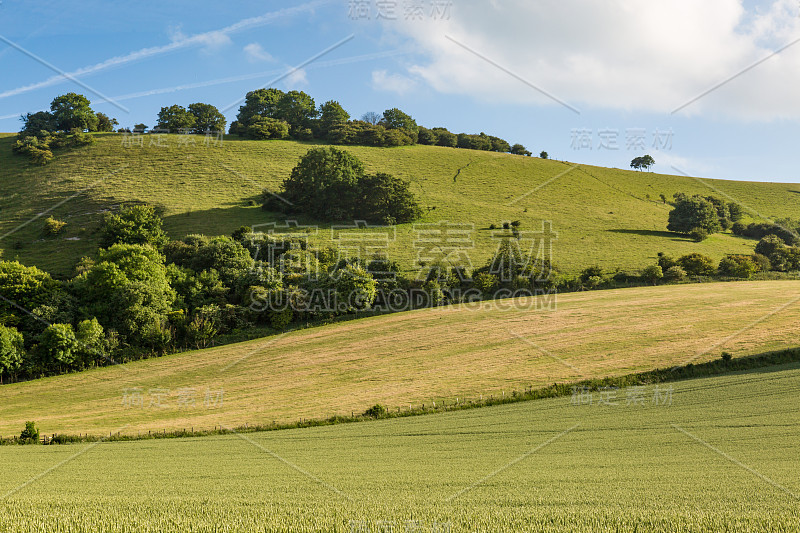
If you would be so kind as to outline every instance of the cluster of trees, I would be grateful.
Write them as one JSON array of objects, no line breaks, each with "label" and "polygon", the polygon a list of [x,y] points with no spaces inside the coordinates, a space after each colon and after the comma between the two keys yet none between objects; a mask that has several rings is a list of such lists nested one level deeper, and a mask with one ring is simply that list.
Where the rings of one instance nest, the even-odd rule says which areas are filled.
[{"label": "cluster of trees", "polygon": [[[724,257],[718,262],[701,253],[691,253],[675,258],[659,252],[657,263],[646,267],[637,274],[630,274],[622,271],[604,272],[598,265],[584,269],[578,277],[572,280],[562,280],[557,284],[561,290],[581,290],[616,287],[620,284],[643,283],[655,285],[661,282],[679,282],[690,276],[697,277],[718,277],[748,279],[757,273],[778,270],[786,271],[800,269],[800,250],[777,246],[781,251],[774,255],[775,261],[771,261],[764,252],[769,253],[765,245],[759,244],[754,254],[731,254]],[[794,260],[786,261],[787,256]]]},{"label": "cluster of trees", "polygon": [[340,221],[345,220],[364,220],[368,222],[388,225],[410,222],[420,217],[422,210],[409,187],[409,183],[386,173],[366,174],[362,162],[349,152],[332,147],[311,148],[293,169],[290,176],[284,181],[279,195],[264,191],[264,209],[287,213],[303,213],[322,220]]},{"label": "cluster of trees", "polygon": [[[367,113],[359,120],[351,120],[350,114],[337,101],[331,100],[317,107],[312,97],[303,91],[284,92],[274,87],[248,92],[235,120],[230,124],[229,133],[252,139],[270,139],[323,140],[336,144],[387,147],[420,144],[499,152],[530,156],[531,152],[521,144],[511,145],[502,138],[485,134],[453,133],[442,127],[428,129],[418,125],[411,116],[397,108],[387,109],[382,115],[372,112]],[[22,117],[23,127],[19,135],[20,146],[15,152],[27,154],[37,163],[44,164],[52,159],[53,137],[54,133],[112,132],[119,122],[102,113],[94,113],[87,97],[73,92],[54,98],[49,112],[28,113]],[[172,133],[202,133],[224,131],[227,122],[223,114],[213,105],[198,102],[185,107],[178,104],[160,108],[155,129]],[[134,125],[133,132],[144,133],[148,126],[142,123]],[[118,132],[131,132],[129,128],[119,128]],[[547,153],[542,151],[539,157],[548,158]]]},{"label": "cluster of trees", "polygon": [[224,116],[215,106],[204,103],[194,103],[185,108],[179,105],[174,105],[167,107],[162,107],[158,114],[158,118],[156,128],[161,131],[167,131],[171,133],[187,133],[202,134],[210,132],[224,132],[227,121]]},{"label": "cluster of trees", "polygon": [[[152,207],[136,205],[106,216],[102,231],[103,247],[92,257],[82,259],[72,280],[56,280],[44,271],[12,261],[0,261],[0,381],[79,370],[177,350],[209,346],[218,335],[261,325],[281,330],[296,321],[305,321],[362,311],[387,303],[390,294],[406,295],[403,308],[456,301],[458,291],[469,287],[484,295],[499,287],[531,287],[539,283],[551,269],[550,264],[537,263],[519,252],[512,237],[486,266],[476,271],[474,281],[462,270],[432,264],[426,279],[408,279],[399,274],[398,264],[382,258],[348,258],[329,248],[313,250],[302,236],[256,233],[244,226],[229,237],[188,236],[180,240],[170,240],[162,229],[161,219]],[[414,290],[426,296],[417,304],[408,296]]]},{"label": "cluster of trees", "polygon": [[522,144],[511,145],[503,139],[483,133],[476,135],[451,133],[445,128],[426,128],[418,125],[411,116],[397,108],[387,109],[382,115],[372,112],[364,114],[360,120],[351,120],[350,114],[336,101],[331,100],[317,107],[312,97],[302,91],[286,92],[273,88],[248,92],[235,120],[231,123],[229,132],[246,138],[257,139],[281,139],[290,138],[300,140],[322,139],[334,144],[375,146],[386,147],[419,144],[513,153],[521,155],[532,155]]},{"label": "cluster of trees", "polygon": [[744,217],[744,211],[738,203],[728,202],[713,196],[704,196],[698,195],[688,196],[683,193],[675,193],[673,207],[669,214],[667,229],[674,232],[690,235],[697,241],[702,241],[710,234],[730,229]]},{"label": "cluster of trees", "polygon": [[21,118],[23,126],[12,148],[14,153],[27,156],[36,164],[44,165],[54,158],[52,150],[58,148],[67,148],[85,145],[93,142],[93,138],[83,132],[112,132],[118,121],[102,113],[96,113],[91,109],[90,102],[85,96],[73,92],[56,97],[51,103],[50,110],[24,114]]},{"label": "cluster of trees", "polygon": [[[313,128],[319,131],[322,121],[318,116],[323,109],[317,110],[314,100],[303,91],[290,91],[286,93],[278,89],[270,88],[247,92],[244,104],[240,106],[236,121],[231,123],[229,132],[243,137],[257,139],[290,137],[299,140],[309,140],[315,137]],[[339,113],[345,113],[336,102],[330,102],[324,106],[326,113],[325,119],[329,123],[337,123]]]},{"label": "cluster of trees", "polygon": [[12,146],[13,153],[29,157],[32,162],[39,165],[44,165],[50,162],[54,157],[53,150],[60,148],[72,148],[87,145],[94,142],[94,138],[78,129],[74,129],[67,132],[60,131],[52,133],[45,130],[40,130],[38,134],[34,136],[29,135],[25,136],[19,136]]},{"label": "cluster of trees", "polygon": [[788,245],[792,246],[800,244],[800,236],[797,229],[793,227],[792,221],[788,220],[786,221],[766,222],[753,222],[746,225],[738,221],[733,224],[731,229],[733,234],[756,239],[760,239],[769,235],[774,235],[778,237]]},{"label": "cluster of trees", "polygon": [[102,113],[96,113],[91,109],[90,102],[85,96],[75,93],[69,93],[57,97],[50,103],[50,111],[42,111],[21,116],[23,127],[19,134],[26,136],[37,136],[41,130],[51,133],[60,131],[67,132],[76,129],[81,131],[100,132],[111,132],[118,123],[116,119],[110,118]]}]

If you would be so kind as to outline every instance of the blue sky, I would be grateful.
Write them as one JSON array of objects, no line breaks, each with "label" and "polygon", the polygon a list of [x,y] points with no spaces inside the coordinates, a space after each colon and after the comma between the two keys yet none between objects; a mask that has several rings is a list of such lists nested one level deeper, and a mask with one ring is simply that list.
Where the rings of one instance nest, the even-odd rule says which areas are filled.
[{"label": "blue sky", "polygon": [[[285,3],[265,1],[219,2],[189,1],[118,3],[1,0],[0,5],[0,36],[23,50],[0,41],[0,131],[19,130],[18,114],[47,108],[54,96],[73,91],[89,96],[95,109],[117,118],[122,125],[153,124],[161,106],[207,102],[224,109],[242,99],[245,93],[280,77],[274,87],[307,91],[318,104],[336,98],[353,117],[398,106],[427,127],[442,126],[456,132],[486,132],[569,161],[625,168],[633,157],[650,152],[659,172],[746,180],[800,182],[796,144],[800,107],[800,25],[800,5],[797,1],[677,0],[661,3],[632,0],[611,0],[601,3],[588,0],[344,0]],[[292,68],[328,50],[299,71]],[[224,114],[232,121],[239,106],[235,105]]]}]

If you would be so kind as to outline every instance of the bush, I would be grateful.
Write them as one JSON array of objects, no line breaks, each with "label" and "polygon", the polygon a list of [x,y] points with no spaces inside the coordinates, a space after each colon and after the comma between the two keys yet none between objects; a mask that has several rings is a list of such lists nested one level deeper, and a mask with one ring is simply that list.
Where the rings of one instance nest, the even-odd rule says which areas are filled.
[{"label": "bush", "polygon": [[646,282],[656,285],[659,280],[664,277],[664,275],[661,266],[657,265],[651,265],[647,267],[642,271],[641,275],[641,279]]},{"label": "bush", "polygon": [[388,411],[386,407],[380,404],[376,404],[365,411],[364,416],[375,418],[381,418],[387,415]]},{"label": "bush", "polygon": [[484,296],[490,296],[499,283],[497,276],[487,272],[477,272],[473,278],[474,287],[481,291]]},{"label": "bush", "polygon": [[716,271],[714,262],[711,258],[699,253],[692,253],[681,257],[677,261],[678,265],[689,275],[696,276],[704,276],[711,275]]},{"label": "bush", "polygon": [[134,205],[127,207],[122,207],[118,214],[107,213],[101,230],[101,246],[107,247],[117,244],[149,244],[158,248],[164,245],[169,240],[162,228],[163,221],[154,208],[146,205]]},{"label": "bush", "polygon": [[34,136],[26,136],[16,141],[12,147],[12,152],[18,154],[28,156],[33,163],[40,165],[44,165],[51,161],[54,157],[46,137],[42,140]]},{"label": "bush", "polygon": [[745,225],[739,222],[735,222],[732,227],[733,234],[741,236],[760,239],[770,234],[778,236],[785,244],[790,245],[800,244],[800,236],[793,230],[778,224],[770,223],[752,223]]},{"label": "bush", "polygon": [[785,243],[781,238],[774,234],[770,234],[763,237],[758,243],[755,248],[755,253],[768,257],[772,256],[777,250],[785,248]]},{"label": "bush", "polygon": [[663,279],[666,281],[679,281],[683,280],[686,276],[686,271],[679,266],[675,265],[668,268],[664,273]]},{"label": "bush", "polygon": [[583,282],[585,287],[585,288],[594,289],[601,285],[603,281],[602,277],[598,276],[590,276]]},{"label": "bush", "polygon": [[272,118],[258,117],[253,120],[251,124],[244,129],[244,133],[247,138],[259,140],[274,139],[284,139],[289,137],[289,125],[284,121]]},{"label": "bush", "polygon": [[719,274],[724,276],[748,279],[759,269],[750,256],[744,255],[728,255],[720,261],[718,268]]},{"label": "bush", "polygon": [[57,235],[63,231],[66,225],[66,223],[62,221],[55,219],[52,217],[48,217],[45,221],[44,232],[46,235],[53,236]]},{"label": "bush", "polygon": [[768,257],[761,254],[756,253],[752,255],[753,262],[755,263],[758,272],[768,272],[771,268],[771,263]]},{"label": "bush", "polygon": [[689,236],[693,241],[698,242],[702,242],[707,238],[709,234],[705,229],[701,228],[694,228],[689,232]]},{"label": "bush", "polygon": [[671,257],[667,255],[662,252],[658,252],[658,260],[657,262],[659,266],[661,266],[663,272],[666,273],[666,271],[672,267],[677,265],[677,262]]},{"label": "bush", "polygon": [[39,442],[40,435],[39,431],[34,422],[30,421],[27,421],[23,430],[20,435],[20,441],[24,444],[38,444]]},{"label": "bush", "polygon": [[585,283],[589,278],[593,277],[597,277],[602,278],[603,274],[603,269],[599,266],[596,265],[585,268],[580,275],[580,280]]},{"label": "bush", "polygon": [[726,363],[727,363],[731,362],[732,358],[732,356],[729,352],[725,351],[726,352],[722,352],[721,357],[722,361]]}]

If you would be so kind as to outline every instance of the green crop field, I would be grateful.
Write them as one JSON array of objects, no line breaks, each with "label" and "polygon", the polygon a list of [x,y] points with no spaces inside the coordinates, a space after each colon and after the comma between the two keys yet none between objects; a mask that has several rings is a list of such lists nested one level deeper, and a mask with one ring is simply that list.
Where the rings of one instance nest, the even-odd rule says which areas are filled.
[{"label": "green crop field", "polygon": [[26,420],[36,420],[44,433],[133,434],[159,430],[208,429],[223,425],[266,424],[363,412],[378,402],[394,411],[425,403],[475,399],[549,385],[719,359],[722,350],[740,356],[797,346],[796,325],[800,319],[800,281],[762,281],[679,285],[585,292],[559,295],[554,309],[537,309],[527,300],[501,300],[475,307],[445,307],[360,319],[241,343],[9,385],[0,386],[0,436],[18,435]]},{"label": "green crop field", "polygon": [[[465,224],[475,248],[466,249],[473,266],[483,265],[497,246],[489,225],[520,219],[522,231],[541,231],[542,220],[551,220],[558,237],[553,250],[554,263],[566,272],[575,272],[594,263],[606,268],[636,269],[653,263],[659,250],[675,255],[698,251],[718,259],[728,253],[750,253],[755,242],[725,234],[715,234],[701,244],[665,231],[669,206],[660,202],[660,193],[670,199],[675,192],[714,194],[741,202],[753,218],[794,216],[800,208],[800,185],[712,180],[603,168],[503,154],[427,146],[394,148],[346,147],[363,160],[368,171],[385,171],[411,181],[416,195],[428,210],[421,223]],[[96,231],[103,212],[125,202],[146,202],[164,208],[166,228],[174,238],[191,233],[228,234],[240,226],[285,221],[285,216],[266,213],[255,204],[264,186],[274,191],[311,144],[291,141],[244,141],[227,138],[219,146],[205,145],[202,138],[189,137],[195,144],[180,143],[187,136],[167,135],[160,141],[164,146],[149,146],[156,136],[145,136],[142,146],[124,146],[121,134],[96,134],[96,144],[59,155],[43,168],[11,153],[12,135],[0,136],[0,245],[5,258],[39,266],[64,277],[72,274],[79,257],[95,252],[97,241]],[[400,225],[389,243],[390,254],[406,271],[414,270],[419,250],[413,225]],[[52,239],[43,235],[44,218],[51,215],[68,223],[63,234]],[[312,236],[321,244],[332,245],[330,224],[319,224],[320,230]],[[317,225],[313,220],[299,220],[301,224]]]},{"label": "green crop field", "polygon": [[551,399],[437,415],[317,428],[199,438],[36,447],[0,446],[0,533],[96,531],[111,532],[201,531],[476,532],[630,532],[796,532],[800,526],[800,367],[796,364],[757,371],[674,383],[666,387],[610,391],[602,396]]}]

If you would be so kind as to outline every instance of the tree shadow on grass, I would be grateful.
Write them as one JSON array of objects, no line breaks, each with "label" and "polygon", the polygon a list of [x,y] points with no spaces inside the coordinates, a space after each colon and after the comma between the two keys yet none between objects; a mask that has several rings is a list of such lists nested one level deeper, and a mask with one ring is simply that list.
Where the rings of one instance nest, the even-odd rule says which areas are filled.
[{"label": "tree shadow on grass", "polygon": [[669,231],[649,230],[625,229],[610,229],[606,231],[615,233],[628,234],[655,237],[668,238],[674,241],[681,242],[691,241],[691,239],[687,237],[682,237],[678,234]]}]

